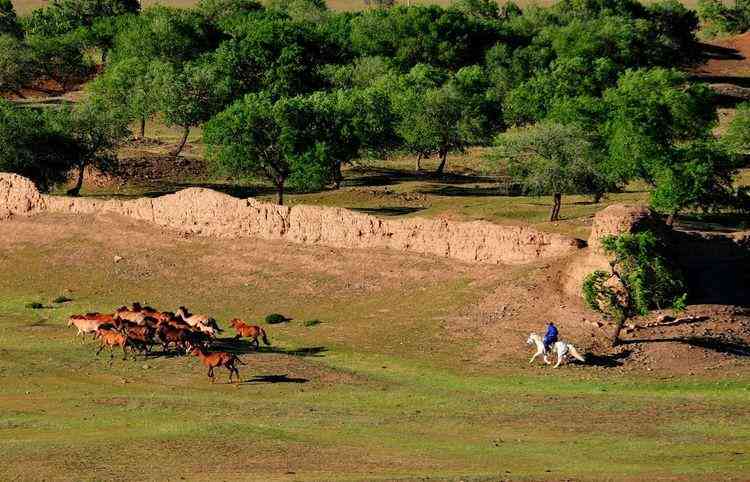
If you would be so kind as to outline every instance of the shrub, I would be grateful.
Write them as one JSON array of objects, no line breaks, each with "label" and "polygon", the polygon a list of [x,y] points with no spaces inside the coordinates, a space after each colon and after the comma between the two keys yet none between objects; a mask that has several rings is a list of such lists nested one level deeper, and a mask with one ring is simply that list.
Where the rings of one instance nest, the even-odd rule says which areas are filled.
[{"label": "shrub", "polygon": [[655,308],[659,309],[669,307],[679,311],[684,309],[687,295],[686,284],[681,272],[668,257],[668,250],[661,240],[652,232],[646,231],[639,233],[605,237],[602,241],[603,250],[612,258],[610,262],[611,272],[595,271],[586,277],[582,289],[584,298],[588,306],[615,320],[616,327],[612,337],[613,346],[619,344],[619,333],[626,320],[644,314]]},{"label": "shrub", "polygon": [[74,300],[63,295],[56,297],[53,301],[53,303],[59,304],[62,303],[66,303]]},{"label": "shrub", "polygon": [[304,326],[309,327],[311,327],[317,325],[321,323],[321,321],[317,319],[313,319],[311,320],[307,320],[303,322]]},{"label": "shrub", "polygon": [[268,324],[275,324],[282,323],[288,321],[286,317],[278,313],[273,313],[266,316],[265,321]]},{"label": "shrub", "polygon": [[30,302],[25,305],[26,308],[31,309],[43,309],[45,305],[39,302]]}]

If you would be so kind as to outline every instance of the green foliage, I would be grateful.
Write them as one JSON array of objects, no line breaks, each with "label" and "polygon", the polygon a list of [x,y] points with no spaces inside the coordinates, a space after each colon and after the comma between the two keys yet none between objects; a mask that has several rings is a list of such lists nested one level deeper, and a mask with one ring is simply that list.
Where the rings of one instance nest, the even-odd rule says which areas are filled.
[{"label": "green foliage", "polygon": [[158,99],[167,125],[180,126],[184,128],[195,127],[202,124],[219,112],[229,103],[232,90],[231,80],[225,77],[218,69],[211,56],[207,55],[193,61],[187,62],[179,66],[173,66],[169,64],[162,64],[162,71],[154,75]]},{"label": "green foliage", "polygon": [[45,307],[44,304],[43,304],[39,302],[31,302],[29,303],[28,303],[24,306],[28,309],[42,309]]},{"label": "green foliage", "polygon": [[275,324],[282,323],[287,321],[286,317],[280,314],[276,313],[268,314],[265,318],[265,322],[268,324]]},{"label": "green foliage", "polygon": [[0,0],[0,35],[8,35],[19,38],[22,36],[23,32],[11,0]]},{"label": "green foliage", "polygon": [[136,0],[53,0],[46,7],[35,9],[25,21],[25,28],[28,34],[49,37],[63,35],[70,33],[81,27],[91,27],[98,19],[133,13],[137,13],[140,9],[140,2]]},{"label": "green foliage", "polygon": [[138,58],[145,62],[158,61],[174,63],[182,63],[196,58],[215,47],[219,39],[214,28],[207,19],[194,10],[179,9],[156,6],[145,9],[140,15],[128,17],[115,36],[112,54],[112,60],[116,62],[125,59]]},{"label": "green foliage", "polygon": [[663,167],[656,175],[656,186],[652,194],[652,206],[659,211],[674,215],[688,208],[698,208],[706,211],[733,205],[736,195],[734,179],[741,161],[715,140],[692,142],[678,146],[674,151],[669,164]]},{"label": "green foliage", "polygon": [[239,19],[250,13],[262,10],[263,6],[258,2],[254,0],[199,0],[197,7],[198,11],[211,22],[217,25],[222,25],[234,18]]},{"label": "green foliage", "polygon": [[339,166],[353,157],[358,148],[358,139],[351,127],[347,98],[343,92],[325,93],[321,92],[308,96],[300,96],[274,101],[269,94],[249,94],[212,119],[205,127],[204,137],[220,171],[238,175],[255,175],[265,177],[277,188],[279,205],[283,203],[283,193],[286,182],[299,189],[308,190],[319,189],[329,182],[337,180]]},{"label": "green foliage", "polygon": [[614,186],[606,177],[606,173],[601,169],[602,157],[593,146],[585,132],[576,126],[546,121],[526,128],[515,128],[498,136],[495,141],[494,163],[507,168],[510,175],[523,184],[528,192],[537,195],[555,195],[555,202],[550,220],[558,220],[561,194],[591,194],[598,197]]},{"label": "green foliage", "polygon": [[33,66],[31,52],[25,43],[13,36],[5,34],[0,34],[0,92],[18,92],[23,87],[29,83],[33,76]]},{"label": "green foliage", "polygon": [[81,80],[90,74],[93,69],[92,63],[84,54],[84,46],[81,39],[73,33],[65,35],[51,36],[34,35],[27,37],[27,43],[30,49],[35,72],[41,75],[49,77],[62,85],[63,89],[67,89],[73,82]]},{"label": "green foliage", "polygon": [[250,15],[229,31],[230,38],[221,43],[215,54],[216,63],[227,78],[232,79],[236,87],[235,96],[240,96],[250,92],[267,91],[275,98],[313,92],[324,87],[325,82],[319,66],[338,63],[338,57],[347,55],[337,45],[331,44],[318,26],[308,22],[293,22],[284,14],[273,10]]},{"label": "green foliage", "polygon": [[395,63],[405,70],[421,63],[425,63],[453,70],[481,62],[485,52],[500,39],[499,26],[493,23],[488,23],[455,9],[446,9],[436,6],[425,6],[405,7],[399,6],[388,10],[382,9],[370,10],[352,20],[351,42],[355,52],[362,56],[380,56],[392,58]]},{"label": "green foliage", "polygon": [[58,304],[66,303],[74,300],[66,296],[62,295],[55,298],[54,297],[53,303]]},{"label": "green foliage", "polygon": [[321,321],[317,319],[313,319],[309,320],[305,320],[302,324],[306,327],[310,327],[318,325],[322,322]]},{"label": "green foliage", "polygon": [[78,147],[70,137],[52,128],[48,119],[48,114],[33,109],[16,106],[9,102],[0,100],[0,172],[13,172],[29,178],[43,191],[47,191],[54,185],[64,181],[78,154]]},{"label": "green foliage", "polygon": [[685,282],[680,272],[668,257],[665,245],[653,232],[647,231],[639,233],[605,237],[602,241],[602,248],[610,258],[611,272],[595,271],[585,278],[582,289],[584,298],[589,307],[617,320],[618,325],[614,338],[616,344],[620,328],[626,319],[647,314],[650,310],[670,307],[677,310],[684,309],[687,295]]},{"label": "green foliage", "polygon": [[713,35],[724,34],[735,34],[742,33],[750,29],[750,3],[746,0],[735,0],[733,5],[717,0],[699,0],[697,6],[697,10],[701,20],[707,24],[706,32]]},{"label": "green foliage", "polygon": [[111,111],[119,111],[121,116],[132,122],[136,120],[144,122],[160,111],[164,83],[165,71],[172,71],[169,65],[157,60],[145,62],[138,58],[127,58],[109,65],[104,72],[88,85],[89,94],[100,104],[106,104]]},{"label": "green foliage", "polygon": [[722,142],[731,150],[739,154],[750,154],[750,102],[745,102],[738,105],[735,112],[735,115],[721,139]]}]

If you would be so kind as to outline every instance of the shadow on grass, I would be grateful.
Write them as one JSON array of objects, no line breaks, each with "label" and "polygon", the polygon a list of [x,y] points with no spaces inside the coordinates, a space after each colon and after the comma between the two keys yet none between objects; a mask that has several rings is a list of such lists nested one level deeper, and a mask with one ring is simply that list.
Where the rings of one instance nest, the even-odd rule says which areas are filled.
[{"label": "shadow on grass", "polygon": [[586,359],[585,364],[595,366],[610,368],[618,367],[623,365],[625,360],[632,354],[632,350],[623,350],[621,352],[609,355],[599,355],[592,353],[586,353],[585,357]]},{"label": "shadow on grass", "polygon": [[308,383],[309,379],[304,378],[300,378],[290,377],[286,374],[279,375],[257,375],[250,379],[245,380],[240,383],[244,385],[251,384],[265,384],[288,383],[294,383],[299,384]]},{"label": "shadow on grass", "polygon": [[352,211],[360,212],[366,214],[377,216],[398,216],[410,214],[424,210],[424,208],[418,207],[382,207],[380,208],[351,208]]},{"label": "shadow on grass", "polygon": [[291,349],[287,349],[273,346],[264,346],[262,345],[258,348],[253,344],[245,340],[238,340],[234,338],[222,338],[214,341],[209,351],[223,351],[235,354],[264,353],[282,354],[286,355],[302,357],[322,357],[324,353],[328,351],[327,347],[320,346]]},{"label": "shadow on grass", "polygon": [[432,171],[419,171],[399,169],[377,168],[372,168],[363,167],[350,170],[351,176],[344,178],[344,185],[350,187],[360,187],[393,185],[405,182],[422,181],[429,180],[445,184],[461,184],[487,182],[494,182],[493,178],[478,175],[474,175],[453,173],[446,173],[442,176],[436,176]]}]

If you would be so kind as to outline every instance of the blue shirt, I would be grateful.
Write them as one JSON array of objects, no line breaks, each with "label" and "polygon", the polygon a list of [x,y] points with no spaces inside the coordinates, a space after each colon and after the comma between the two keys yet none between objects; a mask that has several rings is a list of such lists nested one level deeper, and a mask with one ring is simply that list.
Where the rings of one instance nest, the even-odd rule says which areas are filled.
[{"label": "blue shirt", "polygon": [[557,339],[558,333],[557,327],[553,325],[549,325],[546,333],[545,338],[550,340]]}]

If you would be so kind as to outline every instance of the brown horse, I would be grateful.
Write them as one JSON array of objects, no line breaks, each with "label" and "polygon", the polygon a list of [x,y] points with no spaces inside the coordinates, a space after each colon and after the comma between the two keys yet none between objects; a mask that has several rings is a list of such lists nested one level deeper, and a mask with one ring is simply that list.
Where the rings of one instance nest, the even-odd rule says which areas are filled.
[{"label": "brown horse", "polygon": [[104,347],[108,347],[110,351],[110,365],[112,362],[114,348],[119,346],[122,347],[123,353],[123,360],[127,359],[127,349],[130,345],[130,343],[127,336],[117,331],[111,330],[105,330],[99,329],[97,333],[100,340],[100,347],[96,353],[97,357]]},{"label": "brown horse", "polygon": [[137,325],[135,326],[131,326],[126,329],[124,334],[126,335],[131,346],[137,348],[145,353],[149,353],[151,346],[155,343],[154,339],[156,332],[156,328],[149,326],[141,326]]},{"label": "brown horse", "polygon": [[230,320],[230,324],[237,333],[235,339],[243,337],[251,339],[250,343],[254,345],[257,351],[259,348],[258,337],[261,337],[265,345],[271,345],[264,329],[256,325],[250,325],[239,319],[234,319]]},{"label": "brown horse", "polygon": [[245,365],[236,355],[224,352],[217,352],[211,353],[205,352],[201,347],[194,347],[191,352],[195,356],[199,357],[204,366],[208,367],[208,376],[212,383],[214,383],[214,368],[222,366],[226,367],[229,371],[229,381],[231,384],[233,374],[236,374],[237,378],[236,382],[240,383],[240,376],[239,371],[235,364],[238,363]]}]

